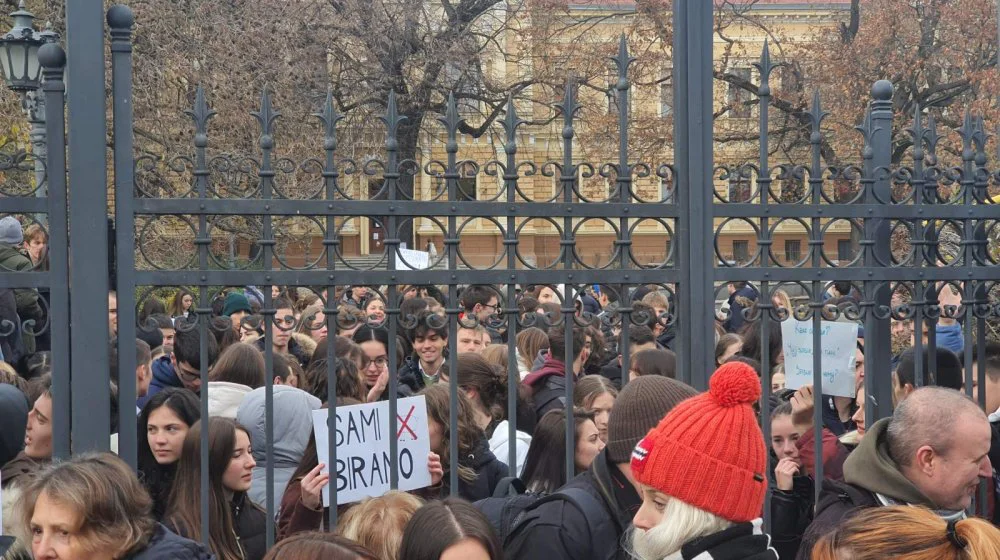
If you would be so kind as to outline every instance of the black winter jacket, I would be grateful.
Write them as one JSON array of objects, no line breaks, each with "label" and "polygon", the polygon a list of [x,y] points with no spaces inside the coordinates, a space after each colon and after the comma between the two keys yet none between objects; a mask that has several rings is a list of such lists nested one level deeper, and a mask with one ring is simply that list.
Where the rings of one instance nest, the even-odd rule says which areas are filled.
[{"label": "black winter jacket", "polygon": [[215,560],[215,556],[203,545],[194,541],[181,537],[170,531],[163,525],[157,524],[154,534],[149,544],[140,552],[128,557],[128,560]]},{"label": "black winter jacket", "polygon": [[[460,465],[473,469],[477,475],[473,481],[466,481],[459,477],[458,488],[458,496],[470,502],[475,502],[492,496],[498,482],[510,474],[507,465],[497,459],[490,449],[487,441],[484,436],[476,445],[471,454],[465,457],[459,457]],[[450,492],[450,473],[446,470],[441,484],[439,497],[443,498],[448,496]]]},{"label": "black winter jacket", "polygon": [[[632,485],[626,482],[623,486],[611,473],[617,467],[607,462],[606,455],[603,451],[594,461],[589,470],[579,475],[553,495],[559,494],[570,488],[582,490],[592,498],[595,509],[584,513],[570,500],[546,500],[537,506],[526,509],[504,543],[505,558],[513,560],[624,560],[629,557],[620,542],[634,515],[634,507],[642,502]],[[632,504],[622,504],[623,497]]]},{"label": "black winter jacket", "polygon": [[262,560],[266,553],[266,514],[249,500],[245,492],[235,495],[231,504],[234,522],[234,528],[238,538],[239,544],[243,551],[245,560]]},{"label": "black winter jacket", "polygon": [[771,533],[773,546],[778,552],[780,558],[795,558],[802,540],[802,536],[812,520],[814,480],[811,476],[794,476],[793,481],[793,487],[791,491],[785,491],[775,488],[772,494],[771,509]]}]

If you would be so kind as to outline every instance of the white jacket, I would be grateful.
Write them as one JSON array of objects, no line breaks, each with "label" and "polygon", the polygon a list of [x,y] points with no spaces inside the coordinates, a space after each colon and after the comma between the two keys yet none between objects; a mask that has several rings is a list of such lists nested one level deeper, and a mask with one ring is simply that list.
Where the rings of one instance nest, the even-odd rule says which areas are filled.
[{"label": "white jacket", "polygon": [[253,390],[246,385],[228,382],[208,382],[208,408],[210,417],[223,417],[232,419],[236,418],[238,408],[246,395]]},{"label": "white jacket", "polygon": [[[496,427],[489,441],[489,445],[491,450],[498,460],[506,464],[509,459],[509,424],[506,420],[499,423]],[[513,475],[520,476],[523,469],[531,438],[529,434],[520,431],[516,431],[515,455],[516,463],[516,469],[510,469]]]}]

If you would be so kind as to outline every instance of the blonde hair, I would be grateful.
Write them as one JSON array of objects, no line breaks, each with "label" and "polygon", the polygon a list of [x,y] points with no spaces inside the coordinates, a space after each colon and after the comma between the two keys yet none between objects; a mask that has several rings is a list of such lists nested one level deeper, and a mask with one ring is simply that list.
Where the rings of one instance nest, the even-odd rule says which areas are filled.
[{"label": "blonde hair", "polygon": [[636,558],[643,560],[661,560],[679,551],[684,544],[699,537],[710,535],[728,528],[732,523],[718,516],[690,505],[678,499],[669,497],[659,525],[648,530],[634,529],[628,544],[629,552]]},{"label": "blonde hair", "polygon": [[25,228],[23,232],[23,239],[25,243],[35,240],[39,238],[44,242],[48,243],[48,234],[42,226],[36,223],[32,223]]},{"label": "blonde hair", "polygon": [[641,303],[648,305],[653,308],[660,307],[669,310],[669,300],[667,296],[658,291],[651,291],[642,298]]},{"label": "blonde hair", "polygon": [[821,538],[812,549],[812,559],[817,560],[837,560],[848,557],[854,560],[872,560],[888,558],[904,558],[908,560],[983,560],[1000,558],[1000,530],[985,520],[970,518],[958,521],[954,526],[955,538],[965,543],[964,547],[957,546],[948,535],[948,523],[929,509],[913,506],[893,506],[866,509],[841,524],[837,529]]},{"label": "blonde hair", "polygon": [[18,501],[19,523],[25,542],[31,542],[31,522],[38,498],[44,493],[51,501],[75,512],[81,520],[80,539],[87,551],[112,550],[115,558],[130,557],[146,547],[157,526],[152,514],[152,500],[135,474],[126,463],[111,453],[84,453],[65,461],[54,463],[42,471],[30,481]]},{"label": "blonde hair", "polygon": [[381,496],[366,499],[351,508],[337,521],[337,534],[370,549],[379,560],[397,560],[405,528],[411,517],[423,504],[421,499],[409,493],[398,491],[390,491]]}]

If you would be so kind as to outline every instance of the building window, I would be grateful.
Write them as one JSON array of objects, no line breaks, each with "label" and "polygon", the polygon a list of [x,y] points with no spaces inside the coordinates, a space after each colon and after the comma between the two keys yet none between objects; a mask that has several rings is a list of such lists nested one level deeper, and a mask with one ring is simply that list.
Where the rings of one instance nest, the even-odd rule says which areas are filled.
[{"label": "building window", "polygon": [[474,176],[470,178],[459,178],[457,181],[457,185],[456,200],[461,202],[468,201],[474,201],[478,200],[477,195],[477,180]]},{"label": "building window", "polygon": [[847,263],[851,261],[854,253],[850,239],[840,239],[837,243],[837,249],[838,261],[841,263]]},{"label": "building window", "polygon": [[802,258],[801,249],[801,240],[785,240],[785,258],[786,262],[795,263],[799,262]]},{"label": "building window", "polygon": [[[750,105],[751,97],[750,93],[745,89],[734,84],[729,83],[727,93],[727,103],[730,108],[730,116],[733,118],[748,118],[751,116],[752,106]],[[750,68],[733,68],[730,72],[733,76],[743,81],[750,82],[751,72]]]},{"label": "building window", "polygon": [[659,85],[660,113],[660,118],[666,118],[672,115],[673,107],[673,101],[674,97],[672,84],[665,82],[661,82]]},{"label": "building window", "polygon": [[728,202],[733,203],[744,203],[750,201],[752,189],[751,184],[751,178],[743,176],[742,171],[738,169],[731,172],[732,176],[729,180],[729,191]]},{"label": "building window", "polygon": [[733,240],[733,259],[738,263],[744,263],[749,261],[749,240]]}]

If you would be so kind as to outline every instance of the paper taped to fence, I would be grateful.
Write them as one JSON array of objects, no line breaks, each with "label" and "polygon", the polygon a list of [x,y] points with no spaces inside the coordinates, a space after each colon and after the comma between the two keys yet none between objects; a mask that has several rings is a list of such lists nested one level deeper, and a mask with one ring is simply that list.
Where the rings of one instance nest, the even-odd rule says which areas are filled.
[{"label": "paper taped to fence", "polygon": [[[820,343],[822,378],[822,393],[828,395],[854,397],[855,393],[855,363],[858,327],[858,323],[821,321]],[[813,321],[800,321],[789,319],[781,323],[784,364],[787,388],[794,389],[814,384],[813,367]]]},{"label": "paper taped to fence", "polygon": [[[430,486],[431,479],[427,466],[430,444],[425,398],[421,396],[397,399],[397,418],[396,433],[392,434],[388,402],[383,402],[337,407],[335,428],[336,464],[329,483],[323,490],[323,504],[330,504],[330,486],[336,486],[338,504],[355,502],[370,496],[379,496],[390,490],[391,463],[390,454],[390,437],[395,436],[398,442],[398,489],[404,491]],[[314,431],[319,462],[328,466],[323,472],[328,472],[331,466],[329,448],[328,409],[313,410]]]},{"label": "paper taped to fence", "polygon": [[401,248],[397,249],[399,253],[396,262],[396,270],[421,270],[429,268],[430,262],[430,256],[429,252]]}]

